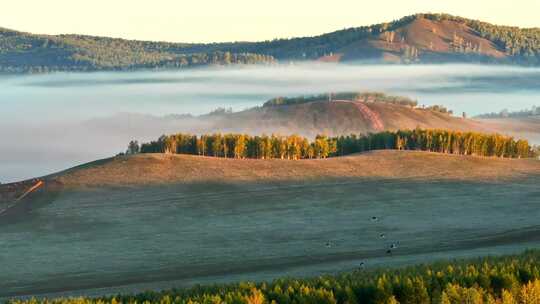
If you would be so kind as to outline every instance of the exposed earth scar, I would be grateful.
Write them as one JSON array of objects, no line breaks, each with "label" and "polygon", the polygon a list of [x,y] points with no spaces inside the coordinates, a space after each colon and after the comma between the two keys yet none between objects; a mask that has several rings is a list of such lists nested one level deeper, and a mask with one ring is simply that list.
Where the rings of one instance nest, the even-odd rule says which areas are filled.
[{"label": "exposed earth scar", "polygon": [[372,128],[377,131],[384,131],[384,125],[381,118],[380,117],[377,113],[371,110],[368,106],[361,102],[353,102],[357,107],[360,111],[362,115],[366,120],[370,122]]}]

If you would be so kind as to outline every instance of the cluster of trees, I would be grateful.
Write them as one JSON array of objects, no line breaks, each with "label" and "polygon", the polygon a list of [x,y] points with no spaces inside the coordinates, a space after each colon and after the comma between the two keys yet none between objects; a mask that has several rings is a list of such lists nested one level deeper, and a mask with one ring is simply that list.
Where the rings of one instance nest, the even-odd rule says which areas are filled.
[{"label": "cluster of trees", "polygon": [[231,158],[284,159],[325,158],[335,154],[336,148],[336,142],[324,136],[318,136],[312,143],[306,138],[295,135],[287,136],[278,136],[274,135],[270,136],[252,136],[241,134],[223,134],[204,135],[200,136],[185,134],[175,134],[177,135],[161,136],[158,140],[147,143],[143,143],[140,147],[140,153],[162,153],[185,154]]},{"label": "cluster of trees", "polygon": [[480,54],[482,50],[481,45],[479,44],[474,44],[470,41],[465,40],[465,38],[461,37],[455,33],[454,32],[453,39],[451,45],[451,47],[454,52],[467,54],[468,53],[473,53]]},{"label": "cluster of trees", "polygon": [[408,63],[414,63],[420,61],[419,58],[419,52],[418,48],[414,46],[406,45],[403,51],[402,50],[401,58],[403,62]]},{"label": "cluster of trees", "polygon": [[540,251],[529,251],[516,256],[494,257],[462,261],[442,262],[393,270],[367,271],[362,269],[349,273],[302,279],[280,279],[267,283],[252,283],[246,282],[226,285],[198,286],[188,289],[176,289],[159,292],[147,292],[134,295],[121,295],[96,298],[81,298],[13,300],[9,304],[82,304],[155,303],[166,304],[227,303],[250,304],[287,304],[300,303],[357,304],[432,304],[538,304],[540,300]]},{"label": "cluster of trees", "polygon": [[417,129],[413,130],[388,131],[372,134],[343,136],[330,138],[320,134],[312,141],[298,135],[284,136],[271,135],[253,136],[242,134],[218,134],[197,136],[188,134],[163,135],[158,140],[142,144],[138,149],[138,143],[132,141],[129,146],[128,151],[136,151],[131,153],[162,153],[185,154],[232,158],[281,159],[300,159],[323,158],[346,155],[373,150],[387,149],[408,150],[416,150],[465,155],[491,156],[509,158],[525,158],[534,156],[533,150],[526,140],[515,140],[511,137],[494,134],[484,134],[472,132],[464,132],[444,130],[428,130]]},{"label": "cluster of trees", "polygon": [[503,110],[498,113],[493,112],[491,113],[482,114],[477,116],[479,118],[498,118],[521,117],[540,116],[540,107],[534,106],[529,110],[520,110],[522,111],[511,112],[506,109]]},{"label": "cluster of trees", "polygon": [[522,28],[516,27],[495,25],[485,22],[458,17],[446,14],[420,14],[416,16],[438,21],[445,20],[453,21],[467,25],[477,32],[480,36],[489,40],[496,44],[500,48],[506,51],[507,55],[513,57],[518,62],[540,64],[540,28]]},{"label": "cluster of trees", "polygon": [[438,112],[446,114],[453,114],[453,111],[446,108],[445,106],[441,105],[431,105],[433,106],[428,106],[423,108],[432,111]]},{"label": "cluster of trees", "polygon": [[407,97],[386,95],[385,93],[377,92],[340,92],[336,93],[331,93],[315,95],[309,95],[293,97],[279,97],[271,99],[264,103],[263,107],[300,104],[318,101],[347,100],[367,102],[380,102],[416,107],[418,102]]},{"label": "cluster of trees", "polygon": [[466,132],[446,130],[427,130],[418,128],[413,130],[407,130],[389,131],[361,136],[343,136],[337,138],[337,155],[344,155],[371,150],[384,149],[411,150],[417,150],[451,154],[484,156],[508,158],[524,158],[533,157],[534,153],[527,140],[515,140],[511,137],[494,134],[486,134],[474,132]]}]

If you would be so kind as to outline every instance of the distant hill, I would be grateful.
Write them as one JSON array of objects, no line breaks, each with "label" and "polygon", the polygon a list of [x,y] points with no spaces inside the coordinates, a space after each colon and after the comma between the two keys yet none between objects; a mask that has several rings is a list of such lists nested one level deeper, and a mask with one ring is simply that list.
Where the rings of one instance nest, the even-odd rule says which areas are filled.
[{"label": "distant hill", "polygon": [[476,116],[474,120],[480,123],[489,129],[501,133],[516,137],[524,137],[537,146],[540,152],[540,124],[540,107],[534,106],[531,108],[513,112],[505,109],[497,113],[487,113]]},{"label": "distant hill", "polygon": [[184,50],[187,48],[194,49],[188,44],[138,41],[100,37],[77,35],[37,35],[0,28],[0,72],[9,73],[39,73],[53,71],[88,71],[111,70],[125,70],[163,68],[181,68],[215,64],[216,65],[239,64],[272,63],[276,60],[269,55],[245,53],[240,54],[210,50],[202,48],[200,52]]},{"label": "distant hill", "polygon": [[[267,101],[264,105],[236,112],[220,109],[200,116],[186,115],[171,115],[160,117],[132,114],[116,115],[112,117],[89,120],[84,127],[105,130],[123,130],[127,132],[126,125],[145,125],[145,130],[138,139],[153,140],[165,130],[169,133],[211,134],[215,132],[224,133],[241,133],[253,135],[265,135],[278,134],[284,135],[295,134],[311,138],[319,134],[334,136],[374,133],[386,130],[392,131],[400,129],[443,129],[464,131],[495,132],[506,134],[503,128],[499,128],[498,124],[453,115],[452,111],[442,106],[434,106],[426,107],[417,105],[417,102],[406,97],[390,96],[380,93],[335,93],[330,101],[327,95],[288,97],[278,97]],[[351,99],[333,99],[336,97],[346,97]]]},{"label": "distant hill", "polygon": [[505,109],[497,113],[493,112],[491,113],[487,113],[476,116],[478,118],[492,119],[505,118],[523,118],[536,117],[540,117],[540,107],[534,106],[530,109],[527,109],[519,111],[514,111],[512,112]]},{"label": "distant hill", "polygon": [[319,134],[334,136],[375,132],[386,130],[413,129],[417,127],[429,129],[438,128],[456,130],[466,130],[489,131],[480,123],[473,120],[452,116],[450,111],[442,106],[426,107],[419,107],[416,102],[405,97],[389,96],[379,93],[337,93],[335,97],[348,99],[329,99],[327,95],[311,96],[291,98],[277,98],[270,100],[263,106],[232,113],[218,112],[191,118],[197,128],[196,133],[220,132],[229,132],[255,134],[298,134],[309,137],[313,137]]},{"label": "distant hill", "polygon": [[243,42],[196,44],[139,41],[78,35],[37,35],[0,28],[0,71],[10,72],[82,71],[105,70],[125,70],[147,68],[177,68],[213,64],[219,65],[265,63],[311,60],[339,62],[364,61],[375,62],[412,63],[473,62],[536,65],[540,64],[540,28],[524,29],[515,27],[494,25],[479,21],[443,14],[416,14],[392,22],[346,29],[317,36],[257,42]]}]

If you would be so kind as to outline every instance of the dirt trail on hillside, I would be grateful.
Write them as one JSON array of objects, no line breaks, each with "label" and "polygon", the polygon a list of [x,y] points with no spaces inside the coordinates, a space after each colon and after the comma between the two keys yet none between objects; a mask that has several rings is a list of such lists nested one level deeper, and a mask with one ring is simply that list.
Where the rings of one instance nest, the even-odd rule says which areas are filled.
[{"label": "dirt trail on hillside", "polygon": [[0,188],[0,216],[1,220],[0,223],[12,222],[22,218],[22,219],[31,211],[49,204],[56,198],[63,188],[62,184],[56,180],[33,179],[33,180],[3,185]]},{"label": "dirt trail on hillside", "polygon": [[365,103],[359,102],[353,102],[355,105],[360,111],[362,115],[366,120],[370,122],[372,128],[376,131],[380,132],[385,130],[384,124],[380,116],[375,112],[370,109]]},{"label": "dirt trail on hillside", "polygon": [[15,200],[15,203],[20,201],[30,194],[35,191],[39,188],[44,185],[43,181],[39,180],[38,180],[35,185],[34,185],[27,190],[19,197]]},{"label": "dirt trail on hillside", "polygon": [[9,209],[15,205],[26,197],[31,193],[35,191],[42,186],[43,186],[43,182],[40,180],[31,180],[27,181],[0,185],[0,216],[4,214]]}]

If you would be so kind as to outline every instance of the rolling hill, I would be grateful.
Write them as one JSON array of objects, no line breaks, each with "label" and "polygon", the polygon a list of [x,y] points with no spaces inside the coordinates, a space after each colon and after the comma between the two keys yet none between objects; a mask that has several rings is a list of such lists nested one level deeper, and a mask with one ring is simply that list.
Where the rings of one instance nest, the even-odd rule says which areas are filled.
[{"label": "rolling hill", "polygon": [[[187,286],[195,284],[248,280],[266,280],[285,275],[302,276],[355,269],[362,263],[366,268],[422,262],[435,259],[515,252],[538,244],[538,184],[540,176],[540,162],[532,159],[495,159],[408,151],[378,151],[359,155],[321,160],[240,160],[180,155],[147,154],[104,159],[36,180],[0,186],[2,205],[9,204],[15,199],[26,207],[0,218],[3,249],[0,253],[0,259],[6,262],[0,275],[0,298],[54,292],[58,295],[103,294]],[[386,252],[390,242],[399,242],[399,246],[390,256]],[[24,195],[41,181],[43,185]]]},{"label": "rolling hill", "polygon": [[256,108],[248,110],[219,116],[212,118],[214,130],[221,130],[233,132],[247,132],[256,134],[265,133],[272,133],[283,134],[296,133],[312,137],[318,134],[324,134],[331,136],[376,132],[384,130],[413,129],[417,127],[426,128],[440,128],[458,130],[479,130],[483,128],[481,124],[473,120],[459,118],[449,114],[430,109],[426,109],[375,101],[369,102],[346,100],[330,101],[320,100],[301,104]]},{"label": "rolling hill", "polygon": [[494,25],[487,23],[444,14],[416,14],[391,22],[342,30],[317,36],[257,42],[243,42],[195,44],[140,41],[78,35],[39,35],[19,32],[7,29],[0,29],[0,71],[9,72],[83,71],[106,70],[128,70],[146,68],[181,68],[212,64],[218,65],[264,63],[314,60],[340,62],[362,61],[377,62],[410,63],[474,62],[537,65],[540,61],[540,30]]},{"label": "rolling hill", "polygon": [[[319,134],[324,134],[328,136],[337,136],[355,134],[363,134],[390,130],[422,128],[427,129],[448,129],[452,130],[494,132],[497,124],[485,124],[474,119],[468,119],[454,116],[442,106],[428,108],[406,103],[411,102],[408,98],[390,96],[379,93],[366,93],[358,94],[359,98],[354,97],[355,93],[349,93],[350,99],[334,99],[330,102],[326,96],[310,96],[308,101],[304,97],[290,98],[292,100],[298,99],[302,102],[293,102],[289,104],[270,104],[270,101],[261,106],[237,112],[217,111],[208,114],[197,116],[184,115],[174,116],[168,116],[161,119],[137,116],[116,116],[112,119],[98,120],[91,122],[109,128],[121,128],[127,118],[133,123],[139,120],[141,124],[152,125],[175,125],[174,132],[179,132],[199,134],[218,132],[225,133],[244,133],[253,135],[268,134],[296,134],[308,137],[314,137]],[[501,127],[496,131],[504,131]],[[337,93],[347,95],[348,93]]]},{"label": "rolling hill", "polygon": [[[121,114],[110,117],[95,119],[86,122],[84,127],[102,130],[115,130],[124,131],[129,124],[146,125],[143,136],[134,139],[146,141],[154,140],[164,133],[186,133],[197,134],[228,133],[242,133],[252,135],[270,134],[284,135],[295,134],[310,138],[320,134],[332,137],[345,135],[375,133],[382,131],[391,131],[420,128],[425,129],[443,129],[459,131],[474,131],[488,133],[498,133],[515,137],[528,139],[534,146],[540,143],[540,130],[537,119],[532,118],[521,122],[515,120],[511,128],[505,120],[457,117],[443,106],[425,107],[406,103],[411,102],[408,98],[392,96],[371,92],[369,93],[336,93],[340,94],[351,94],[351,99],[334,99],[330,102],[327,96],[308,96],[308,101],[303,97],[285,98],[302,101],[288,104],[270,104],[273,99],[260,106],[236,112],[231,112],[221,109],[200,116],[186,115],[170,115],[162,117],[148,115],[128,114]],[[352,95],[362,96],[359,100]]]}]

